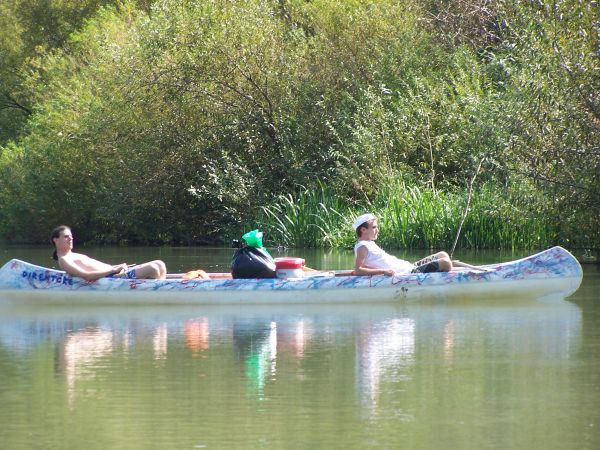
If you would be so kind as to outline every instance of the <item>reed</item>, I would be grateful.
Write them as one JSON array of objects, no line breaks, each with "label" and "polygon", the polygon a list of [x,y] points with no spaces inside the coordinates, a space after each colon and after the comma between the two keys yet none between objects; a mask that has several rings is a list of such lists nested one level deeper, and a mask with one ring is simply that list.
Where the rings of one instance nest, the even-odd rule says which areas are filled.
[{"label": "reed", "polygon": [[[466,202],[466,192],[434,190],[426,186],[408,186],[400,181],[393,181],[381,188],[374,201],[359,207],[347,205],[328,186],[320,185],[315,189],[305,189],[294,195],[283,195],[275,198],[272,204],[262,207],[257,223],[266,234],[271,245],[282,245],[290,247],[351,247],[356,239],[351,226],[354,217],[366,211],[372,212],[378,217],[380,226],[379,244],[386,248],[449,249],[453,242]],[[501,189],[490,185],[479,188],[473,195],[472,201],[456,248],[532,249],[545,247],[559,243],[556,227],[543,211],[535,211],[526,199],[512,198]]]},{"label": "reed", "polygon": [[340,247],[349,245],[353,238],[348,231],[347,223],[353,215],[349,207],[342,202],[326,185],[319,184],[316,189],[304,189],[295,196],[289,195],[282,195],[276,198],[272,204],[262,207],[262,214],[258,221],[270,236],[271,242],[290,247]]}]

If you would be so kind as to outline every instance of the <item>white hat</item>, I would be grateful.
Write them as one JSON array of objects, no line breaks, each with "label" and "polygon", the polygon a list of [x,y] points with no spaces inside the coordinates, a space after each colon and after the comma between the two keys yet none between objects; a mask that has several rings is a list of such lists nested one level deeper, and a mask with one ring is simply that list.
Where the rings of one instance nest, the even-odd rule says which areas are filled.
[{"label": "white hat", "polygon": [[353,223],[353,227],[356,231],[360,226],[366,222],[377,218],[373,214],[367,213],[366,213],[356,218],[356,219]]}]

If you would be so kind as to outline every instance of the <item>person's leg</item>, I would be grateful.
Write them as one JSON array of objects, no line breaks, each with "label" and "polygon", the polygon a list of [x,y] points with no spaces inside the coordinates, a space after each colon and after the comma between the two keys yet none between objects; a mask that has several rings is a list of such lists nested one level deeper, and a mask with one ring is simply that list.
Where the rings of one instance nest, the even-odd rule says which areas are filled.
[{"label": "person's leg", "polygon": [[443,272],[447,272],[451,271],[453,267],[451,258],[450,257],[447,253],[442,251],[435,254],[437,258],[439,265],[439,270]]},{"label": "person's leg", "polygon": [[146,263],[140,264],[135,266],[135,278],[142,279],[162,279],[166,278],[167,271],[166,266],[164,262],[160,260],[155,260]]},{"label": "person's leg", "polygon": [[159,272],[159,279],[165,279],[167,275],[167,271],[166,264],[161,260],[155,260],[154,263],[158,266]]},{"label": "person's leg", "polygon": [[452,262],[449,256],[446,252],[439,252],[434,254],[415,262],[415,268],[412,273],[449,272],[452,268]]}]

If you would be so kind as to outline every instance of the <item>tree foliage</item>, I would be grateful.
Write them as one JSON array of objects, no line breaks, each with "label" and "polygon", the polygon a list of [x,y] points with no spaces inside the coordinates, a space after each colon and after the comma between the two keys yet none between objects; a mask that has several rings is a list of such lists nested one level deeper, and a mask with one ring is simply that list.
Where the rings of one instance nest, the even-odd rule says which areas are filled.
[{"label": "tree foliage", "polygon": [[44,83],[47,79],[45,75],[44,59],[55,51],[61,49],[68,41],[71,34],[79,29],[89,17],[93,16],[102,5],[115,4],[115,0],[5,0],[0,6],[0,79],[0,145],[20,136],[35,107],[45,92]]},{"label": "tree foliage", "polygon": [[450,0],[446,2],[407,0],[292,0],[115,2],[95,0],[84,2],[11,0],[2,4],[0,50],[10,63],[0,71],[3,91],[13,103],[0,112],[0,234],[15,240],[42,240],[54,224],[67,222],[78,228],[81,236],[110,241],[198,242],[222,237],[251,218],[277,198],[325,184],[349,206],[370,204],[390,179],[429,185],[432,192],[463,190],[481,159],[487,160],[480,181],[532,194],[541,220],[551,220],[581,245],[599,242],[595,224],[600,210],[598,70],[598,35],[593,3],[576,1]]}]

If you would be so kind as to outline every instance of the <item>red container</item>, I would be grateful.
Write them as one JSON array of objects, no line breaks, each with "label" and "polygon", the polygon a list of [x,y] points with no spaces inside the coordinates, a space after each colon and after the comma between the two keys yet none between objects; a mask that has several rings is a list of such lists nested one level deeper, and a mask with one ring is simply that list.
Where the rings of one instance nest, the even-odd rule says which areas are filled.
[{"label": "red container", "polygon": [[279,278],[302,278],[304,274],[303,268],[305,260],[301,258],[289,257],[284,257],[275,259],[276,271],[276,276]]},{"label": "red container", "polygon": [[299,269],[304,268],[305,260],[301,258],[289,257],[282,257],[280,258],[275,258],[275,264],[277,269]]}]

